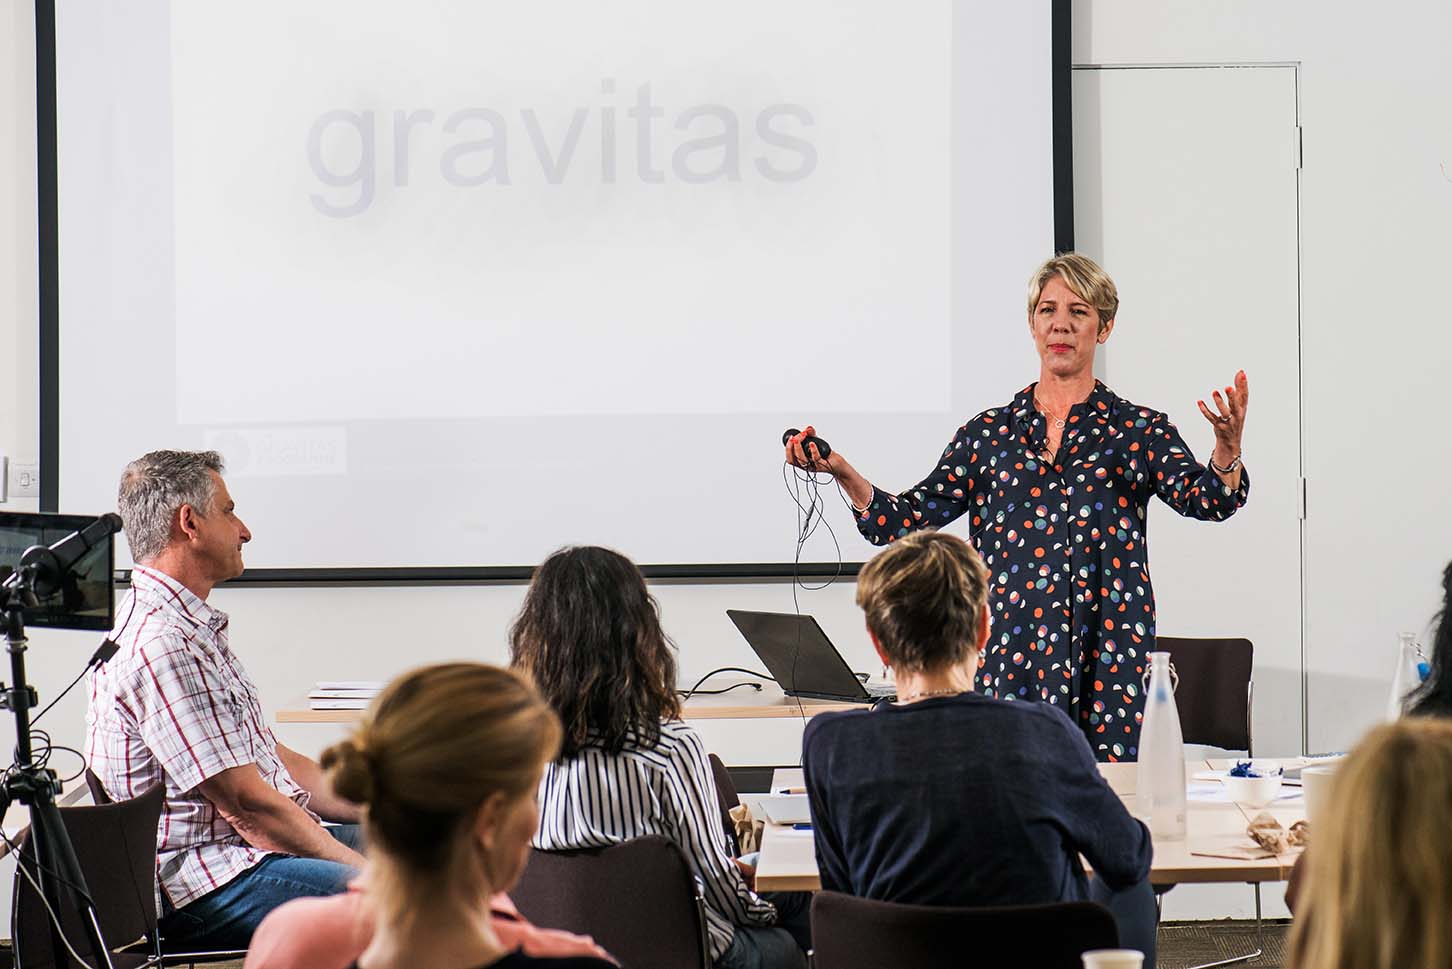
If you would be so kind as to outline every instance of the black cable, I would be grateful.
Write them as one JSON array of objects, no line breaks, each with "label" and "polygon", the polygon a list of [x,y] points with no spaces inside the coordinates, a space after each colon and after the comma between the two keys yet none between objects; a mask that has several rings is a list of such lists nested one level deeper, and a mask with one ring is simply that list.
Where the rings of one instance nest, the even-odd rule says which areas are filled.
[{"label": "black cable", "polygon": [[[32,853],[31,861],[35,864],[38,870],[53,878],[59,883],[69,888],[85,901],[94,907],[94,902],[87,891],[61,874],[56,870],[48,865],[40,864],[38,858]],[[16,857],[18,862],[23,846],[13,841],[7,833],[0,829],[0,839]],[[27,832],[27,839],[31,836]]]},{"label": "black cable", "polygon": [[[834,584],[842,575],[843,562],[840,544],[833,528],[827,520],[820,490],[821,482],[814,468],[800,468],[783,461],[783,480],[797,510],[796,546],[793,560],[792,591],[794,612],[798,620],[791,664],[791,679],[794,687],[802,633],[799,590],[822,591]],[[837,561],[837,570],[819,585],[808,585],[801,580],[800,568],[803,549],[819,526],[824,526],[832,540]],[[804,730],[808,720],[800,695],[794,695]],[[850,510],[851,504],[834,476],[828,475]],[[805,489],[807,500],[804,507],[801,495]]]},{"label": "black cable", "polygon": [[[713,695],[723,693],[741,686],[752,685],[747,683],[740,683],[723,690],[704,691],[699,689],[702,683],[719,673],[728,672],[739,672],[771,682],[776,682],[772,677],[764,673],[738,667],[723,667],[712,670],[698,679],[689,689],[682,691],[677,691],[682,698],[688,698],[693,695]],[[760,684],[755,684],[758,692],[761,688]]]},{"label": "black cable", "polygon": [[67,687],[40,711],[31,721],[32,725],[39,720],[51,709],[65,697],[92,669],[92,665],[88,664]]},{"label": "black cable", "polygon": [[[105,660],[101,659],[98,653],[93,655],[81,672],[66,688],[31,719],[32,726],[67,695],[91,670],[102,664]],[[108,636],[106,641],[103,641],[103,649],[107,641],[114,645],[115,638],[120,636],[125,630],[131,619],[136,607],[136,599],[133,594],[130,607],[125,617],[115,631],[113,636]]]},{"label": "black cable", "polygon": [[77,749],[64,745],[54,743],[45,731],[34,731],[44,736],[44,740],[39,748],[34,751],[35,755],[31,766],[40,769],[47,769],[53,752],[58,751],[71,754],[77,757],[81,763],[81,769],[74,774],[61,778],[63,784],[71,782],[83,776],[88,765],[84,754]]},{"label": "black cable", "polygon": [[690,691],[677,691],[682,699],[688,699],[693,696],[709,696],[725,694],[744,687],[750,687],[759,693],[763,689],[762,684],[752,681],[743,681],[721,689],[705,690],[698,689]]}]

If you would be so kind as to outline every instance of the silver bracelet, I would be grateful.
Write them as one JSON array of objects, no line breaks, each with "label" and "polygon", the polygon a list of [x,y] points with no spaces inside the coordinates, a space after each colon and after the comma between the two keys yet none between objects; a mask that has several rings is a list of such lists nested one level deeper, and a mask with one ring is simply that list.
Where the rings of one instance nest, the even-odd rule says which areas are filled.
[{"label": "silver bracelet", "polygon": [[1213,472],[1222,475],[1231,474],[1241,467],[1242,452],[1235,457],[1230,463],[1228,467],[1222,468],[1215,464],[1212,454],[1209,460],[1209,466]]}]

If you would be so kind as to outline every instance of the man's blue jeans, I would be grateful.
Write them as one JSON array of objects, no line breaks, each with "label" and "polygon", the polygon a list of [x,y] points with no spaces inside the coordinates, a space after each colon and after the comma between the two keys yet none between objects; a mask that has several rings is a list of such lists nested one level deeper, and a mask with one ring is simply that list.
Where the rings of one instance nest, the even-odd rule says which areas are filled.
[{"label": "man's blue jeans", "polygon": [[[280,905],[295,898],[341,894],[358,874],[356,869],[336,862],[274,854],[221,887],[177,910],[173,910],[163,894],[163,913],[159,923],[164,952],[242,950],[247,948],[254,932],[265,916]],[[356,850],[362,850],[362,835],[357,825],[339,825],[327,829],[337,840]]]}]

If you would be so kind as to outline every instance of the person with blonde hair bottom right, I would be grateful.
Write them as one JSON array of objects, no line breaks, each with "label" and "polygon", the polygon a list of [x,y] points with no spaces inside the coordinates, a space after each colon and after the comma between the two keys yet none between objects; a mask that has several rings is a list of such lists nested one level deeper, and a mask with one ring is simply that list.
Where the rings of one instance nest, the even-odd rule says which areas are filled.
[{"label": "person with blonde hair bottom right", "polygon": [[481,664],[459,662],[420,668],[393,681],[381,694],[352,736],[324,752],[321,762],[335,792],[362,806],[369,855],[360,890],[334,897],[298,899],[275,910],[260,925],[247,955],[246,969],[610,969],[615,964],[593,955],[555,956],[562,952],[604,954],[587,939],[522,926],[504,896],[523,870],[538,821],[537,789],[545,765],[559,750],[562,727],[532,685],[510,671]]},{"label": "person with blonde hair bottom right", "polygon": [[1332,803],[1314,834],[1315,852],[1306,856],[1311,871],[1292,931],[1290,965],[1300,969],[1446,969],[1452,965],[1452,811],[1452,723],[1439,719],[1413,718],[1378,727],[1367,735],[1337,770]]}]

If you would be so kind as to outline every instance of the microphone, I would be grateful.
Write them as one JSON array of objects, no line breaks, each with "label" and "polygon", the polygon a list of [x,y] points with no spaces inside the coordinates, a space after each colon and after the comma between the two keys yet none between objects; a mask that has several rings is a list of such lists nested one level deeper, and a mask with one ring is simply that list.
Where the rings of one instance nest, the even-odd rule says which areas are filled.
[{"label": "microphone", "polygon": [[92,523],[49,546],[32,546],[22,554],[18,570],[5,582],[6,586],[13,586],[29,574],[34,594],[43,598],[60,590],[66,576],[90,550],[122,529],[122,519],[116,513],[107,513],[100,516]]},{"label": "microphone", "polygon": [[88,669],[102,665],[111,659],[119,650],[119,645],[107,637],[96,650],[88,661],[86,668]]},{"label": "microphone", "polygon": [[[823,439],[814,435],[809,435],[802,442],[803,451],[810,457],[810,453],[805,450],[810,445],[815,444],[822,459],[828,458],[832,452],[830,445]],[[789,428],[783,432],[782,439],[783,447],[787,444],[791,438],[801,433],[800,429],[794,428]]]}]

